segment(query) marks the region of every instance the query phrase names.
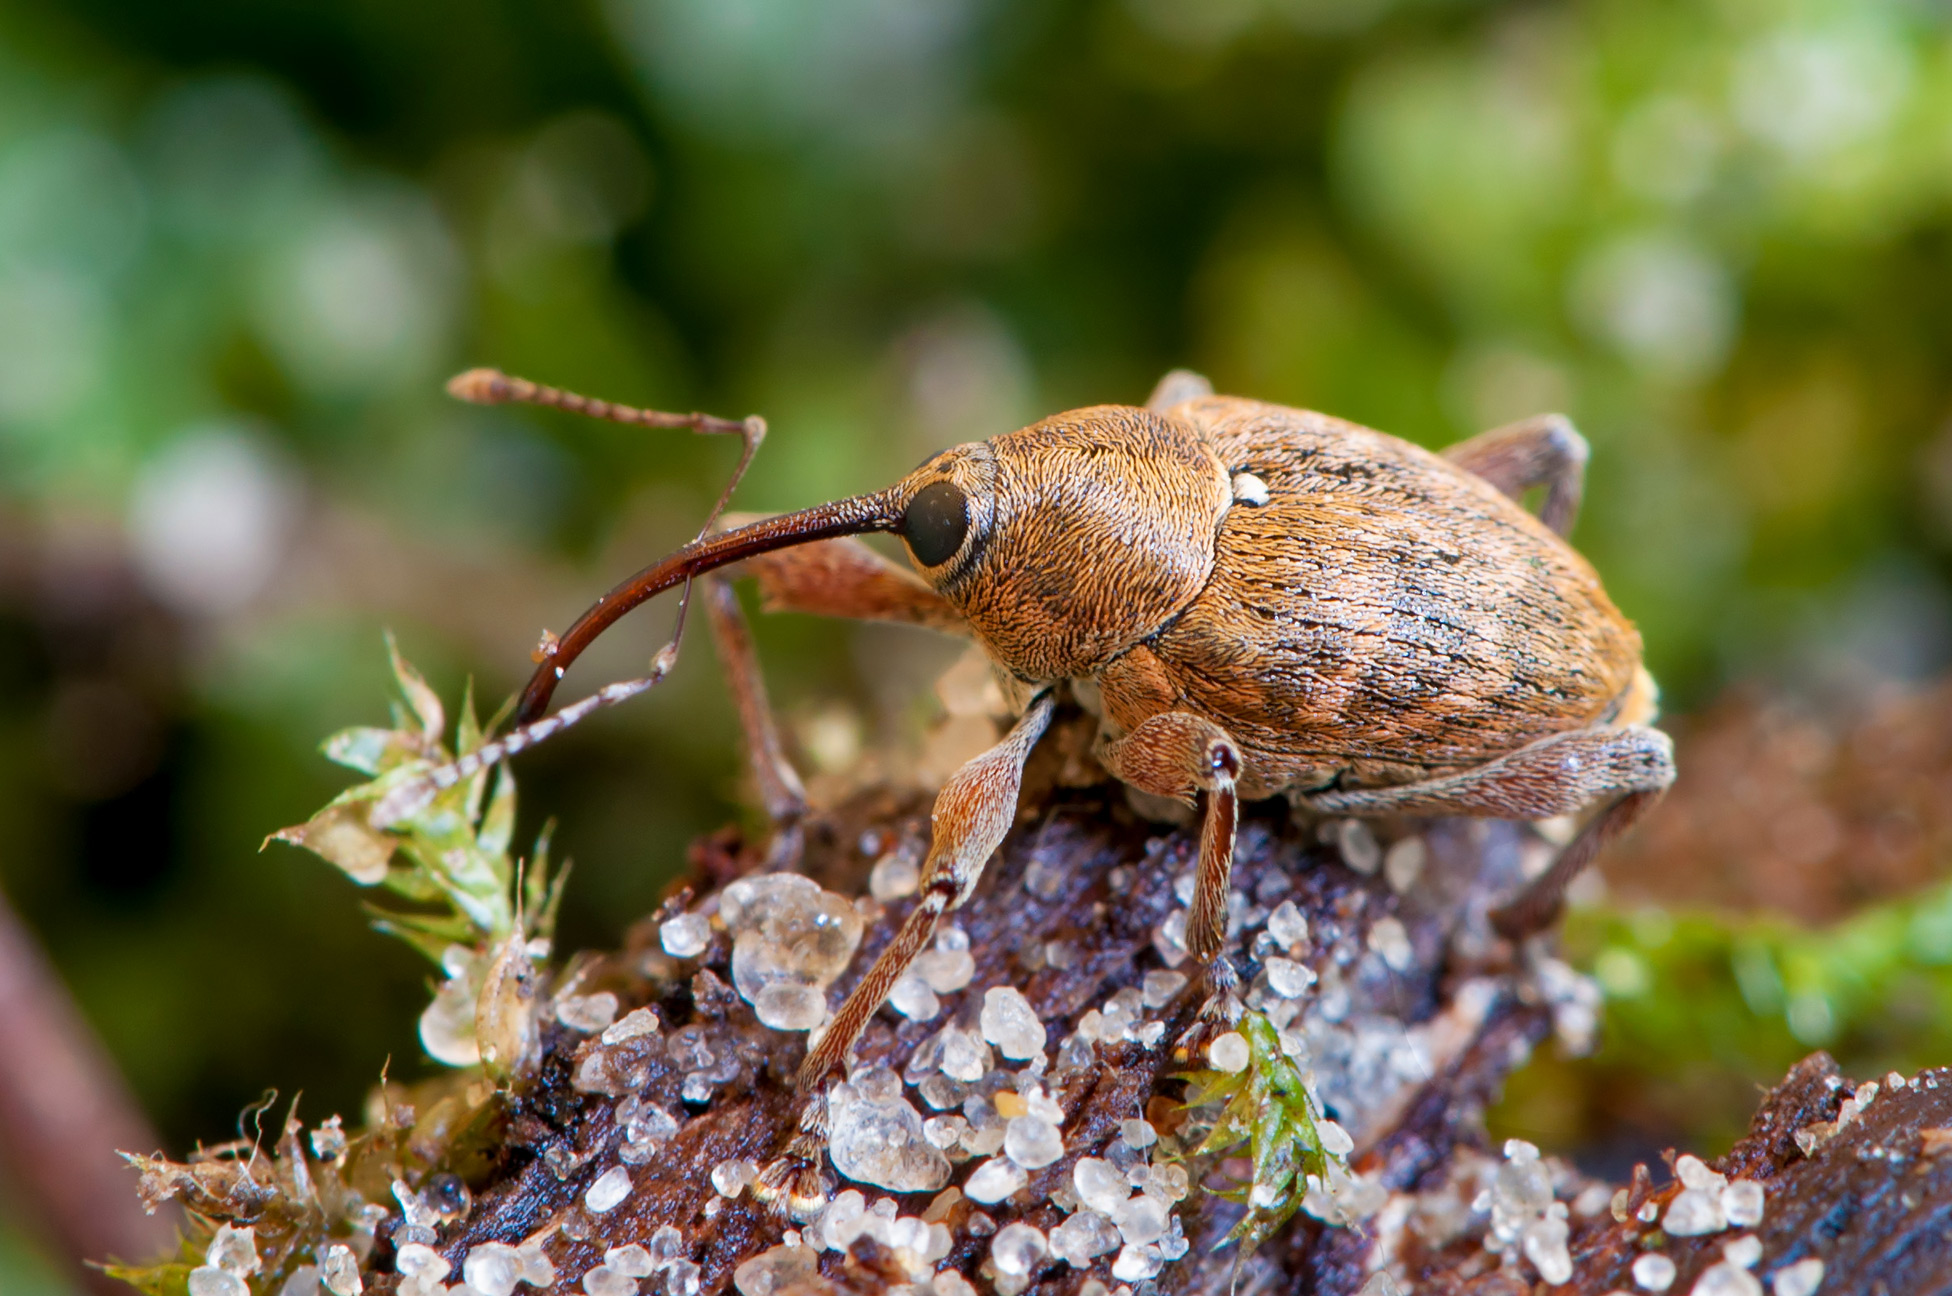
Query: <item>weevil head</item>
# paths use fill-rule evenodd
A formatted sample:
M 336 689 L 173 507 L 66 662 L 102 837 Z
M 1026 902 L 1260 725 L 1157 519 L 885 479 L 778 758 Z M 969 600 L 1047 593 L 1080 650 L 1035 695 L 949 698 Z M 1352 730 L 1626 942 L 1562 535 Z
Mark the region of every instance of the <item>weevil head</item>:
M 1099 406 L 1066 413 L 991 440 L 954 447 L 930 459 L 886 493 L 902 515 L 898 529 L 921 576 L 964 614 L 992 657 L 1026 680 L 1084 677 L 1165 625 L 1205 586 L 1213 566 L 1216 534 L 1233 495 L 1226 467 L 1190 427 L 1135 407 Z

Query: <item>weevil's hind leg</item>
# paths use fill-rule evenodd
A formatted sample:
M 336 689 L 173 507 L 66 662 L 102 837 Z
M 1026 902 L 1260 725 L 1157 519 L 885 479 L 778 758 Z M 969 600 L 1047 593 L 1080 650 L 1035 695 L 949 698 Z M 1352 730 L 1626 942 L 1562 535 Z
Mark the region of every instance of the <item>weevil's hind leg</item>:
M 1180 403 L 1213 395 L 1214 389 L 1210 381 L 1201 374 L 1186 369 L 1173 369 L 1159 380 L 1148 399 L 1146 408 L 1155 413 L 1161 413 Z
M 1185 801 L 1198 796 L 1203 802 L 1201 846 L 1186 931 L 1187 951 L 1208 970 L 1210 995 L 1203 1016 L 1237 1018 L 1240 1007 L 1233 994 L 1238 976 L 1224 954 L 1229 887 L 1238 815 L 1237 784 L 1244 766 L 1239 748 L 1225 731 L 1201 717 L 1182 711 L 1157 714 L 1123 737 L 1099 743 L 1099 761 L 1123 781 L 1146 792 Z
M 1548 870 L 1492 917 L 1502 935 L 1523 937 L 1552 923 L 1567 886 L 1609 840 L 1642 815 L 1675 780 L 1671 739 L 1661 731 L 1637 725 L 1595 727 L 1548 736 L 1503 757 L 1453 775 L 1395 787 L 1323 793 L 1295 798 L 1303 807 L 1327 815 L 1461 815 L 1535 821 L 1575 812 L 1604 801 L 1612 803 L 1591 821 Z
M 1493 927 L 1502 937 L 1517 942 L 1552 927 L 1563 910 L 1566 889 L 1606 845 L 1645 815 L 1661 797 L 1663 789 L 1628 792 L 1589 821 L 1542 875 L 1532 880 L 1514 899 L 1488 915 Z
M 963 765 L 939 791 L 932 812 L 933 839 L 923 870 L 920 902 L 812 1046 L 796 1078 L 801 1104 L 798 1131 L 780 1158 L 763 1168 L 757 1187 L 758 1195 L 797 1217 L 815 1209 L 825 1193 L 818 1167 L 827 1131 L 825 1086 L 840 1070 L 870 1019 L 934 935 L 942 915 L 963 904 L 975 886 L 985 866 L 1014 823 L 1024 763 L 1048 725 L 1054 708 L 1050 692 L 1037 695 L 1002 742 Z
M 789 870 L 798 864 L 803 843 L 801 823 L 807 808 L 803 784 L 787 756 L 767 694 L 747 622 L 733 588 L 716 576 L 703 579 L 703 592 L 714 643 L 723 666 L 745 738 L 748 757 L 760 801 L 775 830 L 769 848 L 768 867 Z
M 1443 456 L 1496 486 L 1502 492 L 1516 500 L 1532 487 L 1544 487 L 1546 493 L 1539 510 L 1539 519 L 1558 535 L 1568 535 L 1575 521 L 1583 494 L 1584 471 L 1590 454 L 1587 442 L 1564 415 L 1545 414 L 1494 429 L 1442 450 Z

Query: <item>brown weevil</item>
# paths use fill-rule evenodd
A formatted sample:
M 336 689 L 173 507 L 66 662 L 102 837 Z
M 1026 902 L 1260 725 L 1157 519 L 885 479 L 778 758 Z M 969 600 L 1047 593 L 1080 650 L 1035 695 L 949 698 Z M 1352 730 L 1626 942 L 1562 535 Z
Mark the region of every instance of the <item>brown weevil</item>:
M 1552 865 L 1494 918 L 1501 932 L 1516 939 L 1549 923 L 1569 880 L 1673 782 L 1672 745 L 1650 722 L 1655 698 L 1637 634 L 1566 539 L 1580 498 L 1587 447 L 1565 419 L 1549 415 L 1486 433 L 1439 453 L 1318 413 L 1218 395 L 1197 374 L 1171 373 L 1144 407 L 1095 405 L 940 453 L 888 488 L 702 536 L 616 587 L 561 636 L 546 638 L 509 736 L 478 754 L 485 761 L 511 754 L 593 707 L 647 687 L 667 669 L 676 643 L 660 654 L 652 675 L 542 718 L 563 671 L 611 623 L 650 597 L 736 563 L 757 577 L 772 607 L 917 624 L 970 637 L 988 655 L 1020 718 L 998 745 L 962 766 L 938 792 L 918 906 L 833 1019 L 802 1067 L 803 1135 L 788 1152 L 810 1176 L 819 1154 L 824 1086 L 944 915 L 966 900 L 1014 821 L 1023 765 L 1051 718 L 1057 689 L 1067 688 L 1101 720 L 1095 753 L 1109 773 L 1144 792 L 1198 804 L 1203 828 L 1186 947 L 1209 971 L 1209 1011 L 1229 1000 L 1234 974 L 1221 954 L 1238 800 L 1279 796 L 1322 816 L 1456 815 L 1539 820 L 1601 806 Z M 666 426 L 746 433 L 748 457 L 764 426 L 629 411 L 477 370 L 451 386 L 468 400 L 526 400 Z M 902 538 L 915 575 L 848 538 L 876 531 Z M 790 816 L 799 794 L 788 767 L 776 760 L 768 808 Z M 736 631 L 736 603 L 713 589 L 714 628 Z M 1534 487 L 1545 492 L 1537 517 L 1517 501 Z

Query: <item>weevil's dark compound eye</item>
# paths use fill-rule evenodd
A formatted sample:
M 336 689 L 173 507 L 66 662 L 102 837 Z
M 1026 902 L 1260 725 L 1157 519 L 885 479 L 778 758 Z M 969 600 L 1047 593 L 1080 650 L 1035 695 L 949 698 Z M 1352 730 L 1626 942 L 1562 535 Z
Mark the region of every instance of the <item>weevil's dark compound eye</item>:
M 938 566 L 956 555 L 962 545 L 969 527 L 968 501 L 963 491 L 951 482 L 938 480 L 917 492 L 908 505 L 904 515 L 902 534 L 917 561 L 927 567 Z

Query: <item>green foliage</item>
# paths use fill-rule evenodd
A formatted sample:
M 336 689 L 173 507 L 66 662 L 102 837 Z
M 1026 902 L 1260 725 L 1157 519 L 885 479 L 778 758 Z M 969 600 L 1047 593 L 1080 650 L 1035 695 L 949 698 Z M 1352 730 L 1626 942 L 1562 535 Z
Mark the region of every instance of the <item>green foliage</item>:
M 1573 915 L 1567 941 L 1607 995 L 1600 1068 L 1626 1068 L 1651 1074 L 1703 1063 L 1765 1083 L 1813 1048 L 1828 1047 L 1872 1065 L 1908 1070 L 1940 1061 L 1952 1051 L 1952 883 L 1874 906 L 1825 928 L 1808 928 L 1769 914 L 1741 916 L 1588 910 Z
M 489 765 L 439 786 L 456 761 L 479 750 L 488 735 L 476 718 L 471 685 L 457 718 L 452 752 L 441 742 L 446 718 L 438 696 L 387 636 L 388 650 L 402 701 L 394 703 L 394 728 L 355 727 L 338 732 L 322 745 L 326 757 L 372 777 L 346 790 L 304 824 L 282 830 L 268 838 L 306 847 L 332 863 L 361 886 L 379 886 L 423 907 L 410 909 L 370 906 L 378 928 L 400 937 L 438 965 L 454 945 L 487 951 L 519 933 L 525 939 L 550 939 L 567 869 L 550 874 L 547 829 L 530 859 L 519 864 L 509 852 L 515 821 L 515 782 L 506 764 Z M 410 811 L 396 819 L 383 814 L 391 795 L 426 787 L 427 793 L 409 797 Z
M 1322 1133 L 1323 1116 L 1308 1073 L 1283 1051 L 1277 1030 L 1264 1014 L 1248 1011 L 1235 1027 L 1248 1043 L 1249 1065 L 1234 1074 L 1208 1068 L 1188 1074 L 1190 1108 L 1220 1107 L 1195 1155 L 1218 1158 L 1245 1152 L 1253 1168 L 1248 1182 L 1218 1194 L 1245 1206 L 1247 1211 L 1223 1241 L 1239 1243 L 1244 1257 L 1276 1233 L 1297 1212 L 1310 1192 L 1322 1190 L 1336 1170 L 1346 1173 L 1346 1160 L 1325 1148 Z

